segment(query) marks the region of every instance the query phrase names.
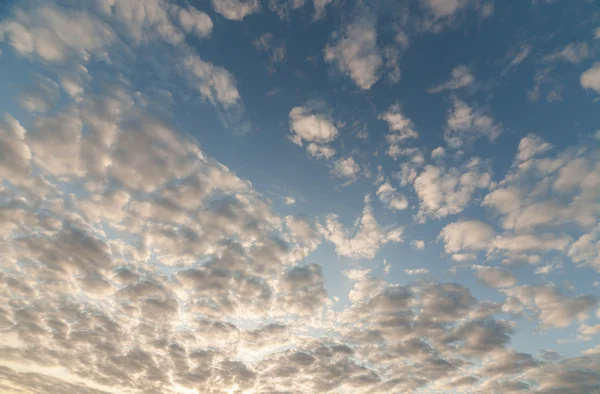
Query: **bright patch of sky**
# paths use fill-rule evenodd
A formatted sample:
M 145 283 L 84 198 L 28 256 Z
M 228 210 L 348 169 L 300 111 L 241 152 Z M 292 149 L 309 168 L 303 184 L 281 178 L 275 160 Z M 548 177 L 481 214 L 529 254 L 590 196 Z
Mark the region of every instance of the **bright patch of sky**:
M 44 393 L 292 393 L 492 393 L 600 393 L 600 10 L 594 1 L 401 0 L 361 1 L 325 0 L 101 0 L 89 1 L 5 1 L 0 8 L 0 274 L 0 388 L 7 392 Z

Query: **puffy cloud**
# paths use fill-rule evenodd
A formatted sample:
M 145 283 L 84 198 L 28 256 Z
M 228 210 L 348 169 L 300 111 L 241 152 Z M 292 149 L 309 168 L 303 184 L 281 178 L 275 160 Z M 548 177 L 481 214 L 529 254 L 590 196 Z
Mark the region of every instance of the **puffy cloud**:
M 434 158 L 443 157 L 445 154 L 445 150 L 442 146 L 435 148 L 431 153 L 431 157 Z
M 260 2 L 257 0 L 212 0 L 213 9 L 224 17 L 230 20 L 240 21 L 247 16 L 257 12 L 260 10 Z
M 387 230 L 382 229 L 375 219 L 371 208 L 368 201 L 363 210 L 362 216 L 354 230 L 350 232 L 338 221 L 336 215 L 329 215 L 326 219 L 324 224 L 320 225 L 320 230 L 326 240 L 334 244 L 337 252 L 340 256 L 358 259 L 363 258 L 371 259 L 375 257 L 381 245 L 391 242 L 402 242 L 402 228 L 394 228 Z
M 189 33 L 193 32 L 200 37 L 206 37 L 211 34 L 213 27 L 213 22 L 207 14 L 192 7 L 186 8 L 180 8 L 178 16 L 179 22 L 184 31 Z
M 580 82 L 581 86 L 585 89 L 590 89 L 594 90 L 598 93 L 600 93 L 600 63 L 595 63 L 592 68 L 589 69 L 580 75 Z
M 339 177 L 343 177 L 351 179 L 355 179 L 360 170 L 359 166 L 351 156 L 346 158 L 341 158 L 336 161 L 332 170 L 333 174 Z
M 380 114 L 378 118 L 387 122 L 390 131 L 385 137 L 389 145 L 387 152 L 388 155 L 394 158 L 398 158 L 402 153 L 401 144 L 407 140 L 418 138 L 418 133 L 414 130 L 414 126 L 411 120 L 404 116 L 399 105 L 396 104 L 389 107 L 387 111 Z
M 324 17 L 326 8 L 328 4 L 329 4 L 334 0 L 313 0 L 314 11 L 314 15 L 313 17 L 315 21 Z
M 600 238 L 598 230 L 583 235 L 570 245 L 568 252 L 569 257 L 571 257 L 572 261 L 578 264 L 589 266 L 594 268 L 598 271 L 600 271 Z
M 304 142 L 308 142 L 307 150 L 312 157 L 329 159 L 335 155 L 335 149 L 328 145 L 336 139 L 338 135 L 338 130 L 325 110 L 325 103 L 318 101 L 312 101 L 303 106 L 294 107 L 289 114 L 291 135 L 289 140 L 302 147 Z
M 196 55 L 191 55 L 185 60 L 184 65 L 189 71 L 196 81 L 198 91 L 207 99 L 213 103 L 218 103 L 226 108 L 237 104 L 240 100 L 240 95 L 237 89 L 235 79 L 226 69 L 206 62 Z
M 98 18 L 86 12 L 78 12 L 71 10 L 58 9 L 50 5 L 41 7 L 25 12 L 16 13 L 15 18 L 6 20 L 0 23 L 0 40 L 6 41 L 20 54 L 29 56 L 35 54 L 44 61 L 53 62 L 64 62 L 70 56 L 75 56 L 83 61 L 88 61 L 91 55 L 100 55 L 103 50 L 115 40 L 115 35 L 112 29 Z M 71 34 L 74 30 L 78 34 Z
M 380 185 L 376 193 L 382 203 L 384 203 L 389 209 L 396 210 L 403 210 L 408 208 L 408 201 L 405 196 L 397 192 L 395 188 L 392 187 L 389 181 L 387 181 Z
M 505 269 L 476 265 L 472 267 L 475 271 L 476 277 L 483 283 L 489 286 L 497 288 L 501 288 L 512 287 L 516 285 L 517 281 L 516 277 L 511 273 Z
M 461 168 L 454 167 L 446 169 L 432 165 L 427 165 L 422 172 L 418 173 L 412 182 L 420 201 L 419 216 L 423 221 L 426 217 L 440 218 L 459 213 L 469 204 L 474 193 L 479 189 L 486 189 L 491 181 L 491 175 L 479 158 L 474 158 Z
M 459 65 L 452 70 L 451 75 L 449 80 L 439 85 L 428 90 L 429 93 L 438 93 L 445 90 L 455 90 L 467 87 L 473 84 L 475 78 L 468 67 L 464 65 Z
M 35 86 L 21 94 L 20 99 L 21 106 L 30 112 L 48 112 L 54 108 L 60 96 L 59 88 L 57 83 L 50 79 L 37 74 L 32 78 L 35 82 Z
M 419 250 L 423 250 L 425 247 L 425 242 L 422 240 L 414 240 L 412 241 L 411 242 L 411 246 L 416 249 Z
M 496 123 L 492 117 L 479 110 L 474 109 L 470 106 L 457 98 L 453 98 L 453 108 L 449 111 L 444 138 L 451 147 L 458 148 L 475 140 L 484 137 L 492 141 L 501 133 L 501 127 Z
M 514 233 L 503 235 L 494 241 L 496 248 L 506 250 L 512 255 L 509 259 L 522 260 L 524 256 L 514 256 L 533 251 L 550 251 L 554 250 L 568 252 L 574 262 L 596 266 L 593 259 L 594 235 L 588 231 L 597 223 L 598 187 L 600 180 L 597 176 L 599 161 L 596 153 L 583 149 L 555 152 L 551 150 L 552 146 L 538 137 L 530 135 L 523 138 L 519 144 L 519 149 L 511 169 L 499 185 L 484 198 L 482 205 L 490 208 L 500 215 L 500 222 L 505 231 Z M 565 233 L 565 225 L 574 226 L 571 233 Z M 569 247 L 574 238 L 579 240 Z
M 465 250 L 470 251 L 476 251 L 485 250 L 493 239 L 496 233 L 490 225 L 479 221 L 462 221 L 449 224 L 443 228 L 439 235 L 444 241 L 444 248 L 447 253 L 457 253 Z
M 30 162 L 31 160 L 31 150 L 25 140 L 27 131 L 16 119 L 9 115 L 5 115 L 0 122 L 0 177 L 6 179 L 14 184 L 19 184 L 27 180 L 31 170 Z
M 381 51 L 377 44 L 377 33 L 374 25 L 367 21 L 361 21 L 346 26 L 342 34 L 334 34 L 333 42 L 327 45 L 324 50 L 324 58 L 327 63 L 335 63 L 340 72 L 348 75 L 361 90 L 368 90 L 379 79 L 379 75 L 383 62 Z
M 537 316 L 542 324 L 547 327 L 567 327 L 575 320 L 582 321 L 587 319 L 590 310 L 596 306 L 598 301 L 595 297 L 588 295 L 581 295 L 573 298 L 563 295 L 554 285 L 544 285 L 538 286 L 527 285 L 513 288 L 507 290 L 503 290 L 509 297 L 503 308 L 505 312 L 516 313 L 530 312 Z
M 541 154 L 546 152 L 552 148 L 552 145 L 546 142 L 538 136 L 531 134 L 522 138 L 519 143 L 516 159 L 521 162 L 525 162 Z

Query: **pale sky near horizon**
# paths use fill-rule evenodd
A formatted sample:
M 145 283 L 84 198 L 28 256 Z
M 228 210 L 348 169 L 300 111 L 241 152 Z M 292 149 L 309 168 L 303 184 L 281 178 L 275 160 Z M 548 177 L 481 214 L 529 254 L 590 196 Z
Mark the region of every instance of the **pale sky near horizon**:
M 21 393 L 546 393 L 600 393 L 600 5 L 595 0 L 8 0 L 0 6 L 0 392 Z

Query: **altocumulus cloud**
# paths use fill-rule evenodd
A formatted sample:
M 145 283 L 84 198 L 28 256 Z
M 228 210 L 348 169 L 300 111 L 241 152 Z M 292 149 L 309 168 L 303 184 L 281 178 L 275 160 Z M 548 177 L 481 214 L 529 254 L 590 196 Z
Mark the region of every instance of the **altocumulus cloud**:
M 532 133 L 515 140 L 504 168 L 492 166 L 484 148 L 470 155 L 469 148 L 499 139 L 503 127 L 471 97 L 458 96 L 475 82 L 475 71 L 459 64 L 443 84 L 423 83 L 423 97 L 448 95 L 449 111 L 440 110 L 437 136 L 420 145 L 429 127 L 417 125 L 422 117 L 393 99 L 373 100 L 368 127 L 384 127 L 354 146 L 345 126 L 356 120 L 324 93 L 285 97 L 277 106 L 276 149 L 299 153 L 300 159 L 274 154 L 282 168 L 295 170 L 274 203 L 268 198 L 261 177 L 232 160 L 234 144 L 244 144 L 244 160 L 273 135 L 221 136 L 231 144 L 213 150 L 212 127 L 246 133 L 258 119 L 245 67 L 235 66 L 206 49 L 211 41 L 270 11 L 281 24 L 302 20 L 318 31 L 332 19 L 340 2 L 315 0 L 307 11 L 303 0 L 213 0 L 205 5 L 157 0 L 17 3 L 0 18 L 1 55 L 31 73 L 13 97 L 2 97 L 0 139 L 0 392 L 16 393 L 351 393 L 474 392 L 594 393 L 600 391 L 598 297 L 552 282 L 531 282 L 518 268 L 547 275 L 559 267 L 599 272 L 600 158 L 596 141 L 565 146 Z M 372 14 L 361 19 L 353 12 L 323 38 L 314 58 L 353 81 L 355 95 L 376 94 L 383 68 L 387 35 L 416 41 L 422 32 L 454 27 L 470 9 L 482 20 L 493 15 L 492 2 L 421 0 L 416 8 L 427 14 L 414 23 L 397 24 L 383 31 Z M 511 342 L 525 319 L 540 332 L 571 329 L 581 350 L 564 356 Z M 248 35 L 244 51 L 280 51 L 277 71 L 297 59 L 294 40 L 281 41 L 263 33 Z M 316 170 L 333 184 L 346 181 L 344 190 L 319 184 L 300 190 L 305 179 L 296 164 L 329 166 L 329 171 Z M 561 44 L 549 60 L 575 66 L 587 60 L 588 49 Z M 597 63 L 582 64 L 579 90 L 597 91 Z M 487 287 L 472 289 L 438 266 L 449 264 Z M 197 133 L 189 134 L 188 114 L 202 110 Z M 140 82 L 137 78 L 145 72 L 156 76 Z M 322 201 L 314 201 L 314 189 L 321 193 Z

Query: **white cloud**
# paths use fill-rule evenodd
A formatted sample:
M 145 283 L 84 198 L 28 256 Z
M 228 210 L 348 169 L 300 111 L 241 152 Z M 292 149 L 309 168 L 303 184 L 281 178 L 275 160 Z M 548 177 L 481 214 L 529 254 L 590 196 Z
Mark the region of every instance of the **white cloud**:
M 428 7 L 435 17 L 438 18 L 450 16 L 457 12 L 460 8 L 464 7 L 468 3 L 464 0 L 421 0 L 427 8 Z
M 594 231 L 583 235 L 569 246 L 568 254 L 575 263 L 591 267 L 600 272 L 600 231 Z
M 475 110 L 470 106 L 457 98 L 453 98 L 453 108 L 449 111 L 446 130 L 444 134 L 445 139 L 450 146 L 455 148 L 459 148 L 481 137 L 485 137 L 492 141 L 501 134 L 501 127 L 496 123 L 492 117 L 479 110 Z
M 304 106 L 295 107 L 289 112 L 291 136 L 290 140 L 299 146 L 303 146 L 303 142 L 308 142 L 307 151 L 313 156 L 318 158 L 323 157 L 329 159 L 335 154 L 335 150 L 327 144 L 335 140 L 338 135 L 338 130 L 335 126 L 330 118 L 324 111 L 324 103 L 320 102 L 311 102 Z
M 488 224 L 478 221 L 462 221 L 449 224 L 442 229 L 439 236 L 444 240 L 444 248 L 446 253 L 451 254 L 455 254 L 464 251 L 478 251 L 485 250 L 493 239 L 496 234 L 495 230 Z
M 333 174 L 339 177 L 352 179 L 356 178 L 357 174 L 359 173 L 360 169 L 359 165 L 356 163 L 352 157 L 348 157 L 344 158 L 341 158 L 335 161 L 332 171 Z
M 515 276 L 511 273 L 505 269 L 476 265 L 472 267 L 475 271 L 476 277 L 483 283 L 491 287 L 500 288 L 512 287 L 517 284 L 517 280 Z
M 600 94 L 600 63 L 595 63 L 594 66 L 583 73 L 580 78 L 580 82 L 582 87 L 586 89 L 590 89 L 594 90 Z
M 431 157 L 434 158 L 443 157 L 445 154 L 446 153 L 444 148 L 440 146 L 440 147 L 435 148 L 431 153 Z
M 36 83 L 33 87 L 22 93 L 20 97 L 20 103 L 23 108 L 30 112 L 47 112 L 54 108 L 60 96 L 60 93 L 58 84 L 50 79 L 37 74 L 31 79 Z
M 324 58 L 327 63 L 335 63 L 340 71 L 345 74 L 349 75 L 356 85 L 363 90 L 368 90 L 379 79 L 379 75 L 383 62 L 381 51 L 377 44 L 377 33 L 375 28 L 372 23 L 364 21 L 352 24 L 346 26 L 343 33 L 338 37 L 334 35 L 333 42 L 327 45 L 324 50 Z
M 320 226 L 320 230 L 326 240 L 332 243 L 336 246 L 336 251 L 340 256 L 357 259 L 360 258 L 373 259 L 376 255 L 381 245 L 391 242 L 396 243 L 402 242 L 402 228 L 394 228 L 387 230 L 382 229 L 375 219 L 371 208 L 368 201 L 363 210 L 362 216 L 356 224 L 354 229 L 349 231 L 339 222 L 336 215 L 329 215 L 324 224 Z
M 408 201 L 405 196 L 397 192 L 395 188 L 392 187 L 389 181 L 387 181 L 380 185 L 376 193 L 382 203 L 383 202 L 389 209 L 396 210 L 403 210 L 408 208 Z
M 412 121 L 403 114 L 399 105 L 395 104 L 390 106 L 388 110 L 380 114 L 377 118 L 387 122 L 390 131 L 385 137 L 388 144 L 387 154 L 395 159 L 402 155 L 403 150 L 401 146 L 406 140 L 418 138 L 418 132 L 416 131 Z
M 328 159 L 332 158 L 336 153 L 335 149 L 328 145 L 323 145 L 312 142 L 306 147 L 308 153 L 313 157 L 319 158 L 319 159 L 323 158 Z
M 428 274 L 429 272 L 429 270 L 427 269 L 422 268 L 418 269 L 409 269 L 405 270 L 405 273 L 408 275 L 419 275 Z
M 295 205 L 296 201 L 296 199 L 294 197 L 290 196 L 286 196 L 284 199 L 285 204 L 288 205 Z
M 260 4 L 259 0 L 211 0 L 212 2 L 213 9 L 224 17 L 230 20 L 240 21 L 247 16 L 257 12 L 260 10 Z
M 313 0 L 314 12 L 314 17 L 313 15 L 314 20 L 318 20 L 324 17 L 325 15 L 325 10 L 328 4 L 329 4 L 334 0 Z
M 425 242 L 422 240 L 414 240 L 412 241 L 411 242 L 411 246 L 415 249 L 419 250 L 423 250 L 425 247 Z
M 180 26 L 188 33 L 192 32 L 201 37 L 206 37 L 211 34 L 213 27 L 213 22 L 207 14 L 192 7 L 186 8 L 181 8 L 178 15 Z
M 229 107 L 236 104 L 240 101 L 240 95 L 235 83 L 235 79 L 227 70 L 223 68 L 204 61 L 199 57 L 195 55 L 191 55 L 185 60 L 184 65 L 192 74 L 196 78 L 198 91 L 207 99 L 212 102 L 221 104 L 225 107 Z
M 516 159 L 521 162 L 527 161 L 539 155 L 548 151 L 552 148 L 552 145 L 548 143 L 542 139 L 538 136 L 530 134 L 522 138 L 519 143 Z
M 573 44 L 569 44 L 560 50 L 556 51 L 550 55 L 544 57 L 544 61 L 550 62 L 557 61 L 563 61 L 575 64 L 581 63 L 584 60 L 590 56 L 588 45 L 585 43 L 577 43 Z
M 31 170 L 30 162 L 31 160 L 31 151 L 26 142 L 26 137 L 27 131 L 16 119 L 9 115 L 5 115 L 0 121 L 0 177 L 9 181 L 14 184 L 20 184 L 26 181 Z
M 553 285 L 547 285 L 535 286 L 527 285 L 509 289 L 504 291 L 509 297 L 503 308 L 505 312 L 516 313 L 531 312 L 538 316 L 541 323 L 547 327 L 568 327 L 574 320 L 583 321 L 588 318 L 590 309 L 597 305 L 598 301 L 595 297 L 589 296 L 579 296 L 572 298 L 565 296 Z
M 428 90 L 429 93 L 437 93 L 446 90 L 455 90 L 467 87 L 473 84 L 475 78 L 470 70 L 467 66 L 463 65 L 459 65 L 452 70 L 451 75 L 449 80 L 439 85 Z
M 23 55 L 30 55 L 35 54 L 45 61 L 52 62 L 64 62 L 70 54 L 84 61 L 88 61 L 92 54 L 97 54 L 108 46 L 115 39 L 115 35 L 110 27 L 97 18 L 85 12 L 78 13 L 59 10 L 51 6 L 37 8 L 28 14 L 22 13 L 17 13 L 15 19 L 9 19 L 0 23 L 0 41 L 6 40 L 19 53 Z M 77 34 L 71 33 L 77 30 Z
M 463 169 L 454 167 L 447 169 L 431 165 L 425 166 L 424 170 L 417 175 L 413 182 L 414 187 L 420 201 L 419 216 L 423 220 L 427 217 L 440 218 L 459 213 L 469 204 L 474 193 L 479 189 L 487 188 L 491 180 L 491 175 L 477 158 L 473 158 Z

